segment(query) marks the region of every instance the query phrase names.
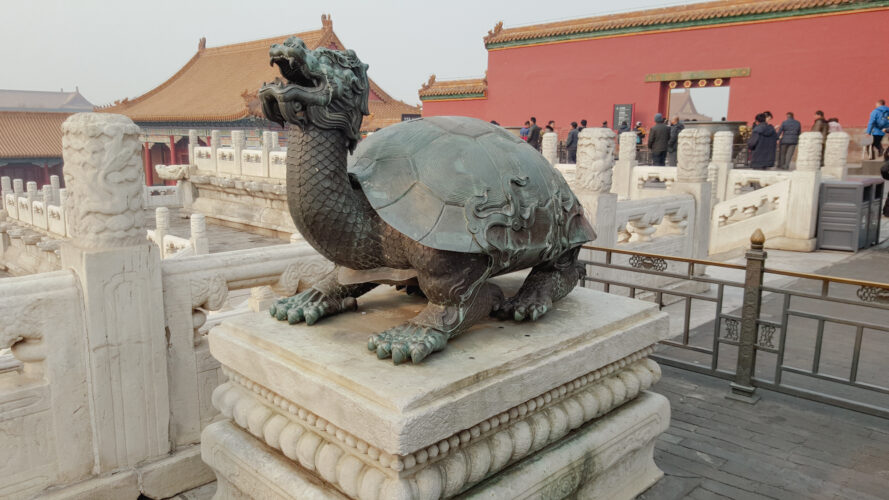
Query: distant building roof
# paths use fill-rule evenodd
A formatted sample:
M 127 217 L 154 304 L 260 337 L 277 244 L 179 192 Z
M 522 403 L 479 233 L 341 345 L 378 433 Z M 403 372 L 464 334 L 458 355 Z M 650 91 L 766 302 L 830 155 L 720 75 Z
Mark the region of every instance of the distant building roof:
M 0 159 L 47 158 L 62 158 L 62 138 L 61 125 L 72 113 L 20 112 L 0 111 Z
M 713 117 L 701 114 L 696 108 L 691 93 L 689 89 L 683 89 L 683 92 L 672 92 L 670 96 L 669 117 L 678 116 L 683 121 L 711 121 Z
M 426 83 L 424 83 L 418 93 L 422 100 L 435 100 L 456 99 L 481 98 L 486 96 L 487 88 L 487 80 L 483 78 L 440 81 L 436 81 L 435 75 L 432 75 Z
M 201 39 L 197 53 L 171 78 L 146 94 L 131 100 L 125 99 L 110 106 L 98 108 L 97 111 L 124 114 L 136 122 L 221 122 L 238 120 L 260 113 L 256 101 L 256 92 L 264 82 L 270 82 L 280 75 L 277 68 L 269 65 L 268 51 L 271 44 L 282 42 L 290 36 L 299 36 L 309 48 L 326 47 L 340 49 L 345 48 L 333 31 L 330 16 L 322 16 L 322 29 L 223 46 L 207 48 L 205 39 Z M 361 130 L 373 130 L 380 127 L 374 124 L 401 121 L 401 114 L 420 114 L 420 109 L 392 98 L 371 81 L 370 111 L 372 116 L 365 119 Z
M 0 89 L 0 111 L 28 111 L 51 112 L 64 112 L 71 113 L 92 111 L 94 106 L 76 90 L 72 92 L 33 91 L 27 90 L 10 90 Z
M 608 35 L 682 28 L 791 17 L 797 15 L 812 15 L 858 9 L 886 8 L 885 2 L 877 0 L 721 0 L 714 1 L 562 21 L 504 29 L 501 21 L 484 38 L 485 46 L 490 49 L 590 38 Z

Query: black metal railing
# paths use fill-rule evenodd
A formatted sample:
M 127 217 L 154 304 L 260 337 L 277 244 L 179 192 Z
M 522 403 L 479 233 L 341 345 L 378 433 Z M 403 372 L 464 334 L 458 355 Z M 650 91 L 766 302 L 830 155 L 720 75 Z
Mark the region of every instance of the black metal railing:
M 889 352 L 889 284 L 772 269 L 766 267 L 767 253 L 763 250 L 761 232 L 753 237 L 743 265 L 599 247 L 585 246 L 587 273 L 583 286 L 654 302 L 670 315 L 670 338 L 660 342 L 653 356 L 661 363 L 730 380 L 732 397 L 755 401 L 758 386 L 883 417 L 889 419 L 889 374 L 885 360 Z

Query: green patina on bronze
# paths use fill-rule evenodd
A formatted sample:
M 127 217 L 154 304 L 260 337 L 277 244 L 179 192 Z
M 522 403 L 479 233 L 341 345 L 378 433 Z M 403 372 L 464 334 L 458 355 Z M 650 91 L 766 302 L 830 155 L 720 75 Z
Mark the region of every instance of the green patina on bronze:
M 271 64 L 277 64 L 286 80 L 264 85 L 259 94 L 266 118 L 290 126 L 287 155 L 287 200 L 295 225 L 306 241 L 338 267 L 307 291 L 277 302 L 269 312 L 280 320 L 309 323 L 357 307 L 356 299 L 379 284 L 391 284 L 424 294 L 430 303 L 409 322 L 371 336 L 367 346 L 381 358 L 391 357 L 395 363 L 420 361 L 487 315 L 516 320 L 536 320 L 573 289 L 585 271 L 577 261 L 580 245 L 596 237 L 579 203 L 562 176 L 537 151 L 502 128 L 480 120 L 463 117 L 434 117 L 405 122 L 380 130 L 358 144 L 360 118 L 367 114 L 367 68 L 352 51 L 341 52 L 322 48 L 311 51 L 296 37 L 270 48 Z M 529 267 L 533 268 L 518 293 L 509 299 L 488 278 Z M 347 149 L 355 152 L 347 161 Z
M 488 50 L 510 48 L 537 44 L 592 39 L 620 35 L 652 32 L 750 22 L 785 19 L 791 19 L 795 17 L 845 12 L 866 9 L 874 9 L 889 6 L 889 0 L 872 0 L 843 5 L 837 5 L 789 11 L 757 13 L 738 16 L 725 17 L 666 23 L 643 26 L 636 26 L 602 30 L 595 30 L 566 34 L 543 36 L 525 39 L 485 43 Z

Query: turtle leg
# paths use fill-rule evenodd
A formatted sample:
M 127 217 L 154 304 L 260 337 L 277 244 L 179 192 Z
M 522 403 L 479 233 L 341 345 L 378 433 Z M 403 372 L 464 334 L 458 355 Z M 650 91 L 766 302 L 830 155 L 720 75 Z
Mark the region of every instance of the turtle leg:
M 499 307 L 495 308 L 492 314 L 500 319 L 513 319 L 517 321 L 530 320 L 536 320 L 543 316 L 552 308 L 552 304 L 565 296 L 572 291 L 581 278 L 585 277 L 585 270 L 583 265 L 577 262 L 580 247 L 566 251 L 553 262 L 545 263 L 534 267 L 515 296 L 505 300 Z
M 323 317 L 330 316 L 348 310 L 355 310 L 357 306 L 356 298 L 366 293 L 378 285 L 374 283 L 365 283 L 344 285 L 337 281 L 337 267 L 310 288 L 291 297 L 280 299 L 268 309 L 271 315 L 281 321 L 285 320 L 292 324 L 304 321 L 310 326 Z
M 413 264 L 423 271 L 418 276 L 419 286 L 430 301 L 424 310 L 407 322 L 371 336 L 368 341 L 368 349 L 375 352 L 380 359 L 391 357 L 396 365 L 408 360 L 418 363 L 432 353 L 443 349 L 449 339 L 463 332 L 479 320 L 485 318 L 503 299 L 503 293 L 496 285 L 486 282 L 489 273 L 487 257 L 476 254 L 462 254 L 434 250 L 432 255 L 427 255 Z

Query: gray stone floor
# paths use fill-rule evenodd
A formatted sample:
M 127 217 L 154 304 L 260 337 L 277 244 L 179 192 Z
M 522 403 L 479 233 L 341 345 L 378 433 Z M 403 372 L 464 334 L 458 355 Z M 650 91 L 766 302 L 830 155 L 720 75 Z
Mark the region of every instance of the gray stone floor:
M 214 253 L 251 248 L 255 248 L 288 243 L 282 239 L 252 233 L 242 229 L 232 228 L 208 221 L 206 226 L 210 245 L 209 246 L 210 253 Z M 190 219 L 180 216 L 180 209 L 170 209 L 170 220 L 169 234 L 185 238 L 190 238 Z M 153 210 L 146 210 L 146 224 L 148 229 L 155 229 L 155 218 Z
M 663 366 L 664 377 L 652 390 L 666 396 L 671 402 L 671 426 L 656 444 L 655 461 L 665 473 L 664 478 L 640 496 L 638 500 L 720 499 L 829 499 L 872 500 L 889 498 L 889 421 L 834 407 L 768 391 L 760 391 L 762 399 L 754 405 L 727 399 L 728 381 Z M 215 482 L 179 495 L 175 500 L 209 500 L 215 491 Z
M 760 391 L 762 398 L 755 406 L 724 398 L 729 388 L 726 381 L 664 366 L 664 378 L 652 389 L 668 397 L 672 411 L 671 426 L 656 444 L 655 461 L 665 473 L 666 477 L 638 498 L 643 500 L 702 499 L 889 499 L 889 421 L 839 408 L 767 391 Z

